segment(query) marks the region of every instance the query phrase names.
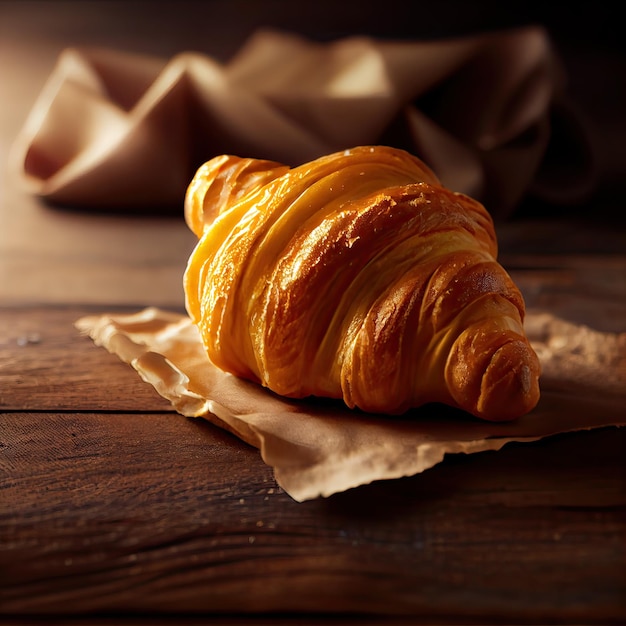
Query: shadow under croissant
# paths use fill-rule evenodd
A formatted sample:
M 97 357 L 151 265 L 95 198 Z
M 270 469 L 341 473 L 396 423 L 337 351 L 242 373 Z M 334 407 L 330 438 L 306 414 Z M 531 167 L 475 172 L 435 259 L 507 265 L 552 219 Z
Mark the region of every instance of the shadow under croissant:
M 402 414 L 390 416 L 394 421 L 405 422 L 413 422 L 426 419 L 435 419 L 441 422 L 463 420 L 471 422 L 484 423 L 480 419 L 465 411 L 442 403 L 429 403 L 411 409 Z M 347 408 L 343 401 L 337 399 L 316 397 L 309 397 L 298 400 L 289 399 L 289 402 L 299 403 L 303 404 L 303 410 L 309 411 L 313 410 L 317 413 L 326 413 L 333 414 L 339 411 L 348 411 L 355 416 L 362 416 L 364 420 L 373 419 L 385 419 L 385 416 L 368 413 L 357 408 Z M 269 394 L 279 397 L 268 389 Z
M 437 513 L 442 524 L 461 526 L 481 520 L 483 531 L 487 531 L 492 504 L 501 504 L 501 515 L 518 516 L 522 507 L 534 510 L 537 516 L 544 516 L 563 508 L 584 510 L 588 506 L 578 490 L 571 485 L 572 475 L 579 475 L 583 467 L 608 468 L 624 456 L 625 430 L 610 426 L 589 432 L 558 433 L 533 442 L 509 442 L 499 451 L 487 451 L 471 454 L 446 454 L 445 461 L 419 474 L 397 479 L 377 481 L 322 498 L 301 503 L 300 506 L 322 507 L 339 521 L 360 519 L 375 533 L 376 523 L 385 524 L 390 520 L 413 520 L 416 512 L 425 517 Z M 403 531 L 418 540 L 419 529 L 407 526 Z M 537 484 L 542 484 L 542 489 L 537 493 Z M 449 517 L 440 517 L 447 512 Z

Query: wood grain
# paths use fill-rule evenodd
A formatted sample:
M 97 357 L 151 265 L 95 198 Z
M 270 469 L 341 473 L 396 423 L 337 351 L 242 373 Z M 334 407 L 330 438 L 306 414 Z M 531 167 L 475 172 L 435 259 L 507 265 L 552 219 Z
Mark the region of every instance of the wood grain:
M 255 450 L 202 423 L 171 415 L 46 414 L 4 414 L 3 427 L 14 433 L 3 451 L 2 507 L 0 517 L 2 544 L 0 605 L 6 613 L 119 611 L 200 612 L 330 611 L 474 617 L 495 621 L 513 617 L 517 620 L 616 621 L 626 608 L 626 534 L 624 478 L 615 472 L 626 451 L 625 432 L 611 430 L 565 436 L 529 446 L 510 446 L 498 454 L 454 458 L 419 477 L 367 486 L 327 499 L 297 505 L 277 487 Z
M 17 307 L 0 308 L 0 410 L 45 410 L 156 411 L 171 410 L 171 405 L 158 395 L 151 386 L 144 384 L 130 367 L 94 344 L 89 338 L 82 336 L 73 324 L 80 316 L 105 312 L 103 308 L 55 306 L 43 307 Z M 117 307 L 107 307 L 106 311 L 114 311 Z
M 297 504 L 281 490 L 256 450 L 211 425 L 169 411 L 127 367 L 74 332 L 73 320 L 89 310 L 54 308 L 49 310 L 3 309 L 2 383 L 4 408 L 0 416 L 0 615 L 179 614 L 327 614 L 411 617 L 412 623 L 571 623 L 618 624 L 626 612 L 626 431 L 612 428 L 553 437 L 534 444 L 511 444 L 498 452 L 448 458 L 444 463 L 414 478 L 377 483 L 328 498 Z M 40 332 L 41 341 L 23 346 L 7 338 Z M 25 381 L 6 392 L 6 380 Z
M 586 325 L 603 332 L 626 332 L 626 256 L 615 254 L 560 254 L 536 253 L 515 254 L 510 252 L 501 255 L 500 260 L 524 295 L 527 310 L 546 311 L 573 323 Z

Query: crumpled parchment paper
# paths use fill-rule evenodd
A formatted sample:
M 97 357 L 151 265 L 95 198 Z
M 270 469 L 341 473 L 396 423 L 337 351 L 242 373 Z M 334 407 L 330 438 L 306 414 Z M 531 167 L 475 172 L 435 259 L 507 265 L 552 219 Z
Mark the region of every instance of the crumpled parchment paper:
M 259 30 L 226 65 L 200 53 L 188 51 L 166 60 L 112 49 L 72 48 L 63 51 L 13 146 L 11 161 L 18 178 L 29 191 L 56 203 L 101 209 L 173 206 L 179 209 L 187 185 L 200 164 L 219 154 L 271 159 L 293 166 L 342 149 L 378 143 L 403 148 L 422 158 L 451 190 L 463 192 L 483 202 L 494 215 L 507 215 L 527 192 L 555 202 L 575 200 L 586 194 L 594 179 L 593 158 L 582 122 L 567 99 L 565 75 L 546 32 L 538 26 L 431 41 L 382 41 L 357 35 L 321 44 L 287 32 Z
M 527 313 L 527 333 L 543 364 L 542 397 L 535 410 L 513 423 L 487 423 L 444 407 L 428 406 L 400 418 L 359 414 L 332 402 L 286 400 L 259 386 L 236 378 L 217 369 L 207 358 L 196 327 L 187 316 L 150 307 L 132 314 L 106 314 L 84 317 L 76 322 L 77 328 L 134 368 L 143 380 L 151 384 L 181 415 L 204 418 L 259 449 L 264 461 L 273 468 L 278 484 L 297 501 L 326 496 L 378 480 L 415 475 L 441 462 L 446 454 L 497 450 L 510 441 L 529 442 L 558 433 L 626 424 L 626 333 L 605 333 L 567 322 L 547 313 Z

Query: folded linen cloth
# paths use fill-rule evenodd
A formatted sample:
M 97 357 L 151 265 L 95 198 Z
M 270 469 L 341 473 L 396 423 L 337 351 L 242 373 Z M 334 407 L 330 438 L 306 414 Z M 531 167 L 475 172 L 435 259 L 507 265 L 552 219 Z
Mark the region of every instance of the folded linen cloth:
M 545 30 L 536 26 L 439 41 L 383 41 L 357 36 L 320 44 L 290 33 L 262 30 L 255 33 L 229 63 L 223 65 L 204 55 L 187 51 L 167 60 L 101 48 L 64 50 L 16 140 L 13 157 L 20 178 L 30 191 L 56 203 L 86 207 L 181 207 L 185 189 L 198 166 L 215 155 L 227 153 L 279 161 L 293 166 L 331 152 L 358 145 L 383 143 L 408 149 L 431 165 L 446 186 L 482 200 L 494 215 L 508 215 L 536 182 L 553 201 L 579 194 L 589 183 L 591 169 L 587 146 L 574 118 L 564 110 L 564 77 Z M 554 115 L 568 118 L 558 126 L 572 131 L 566 150 L 555 149 Z M 559 168 L 544 166 L 547 155 L 555 155 Z

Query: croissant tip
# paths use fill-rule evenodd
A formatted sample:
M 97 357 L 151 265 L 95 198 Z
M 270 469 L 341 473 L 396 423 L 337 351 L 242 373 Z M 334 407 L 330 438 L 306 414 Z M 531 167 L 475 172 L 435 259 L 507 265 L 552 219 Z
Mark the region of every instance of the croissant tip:
M 477 413 L 479 417 L 491 421 L 510 421 L 518 418 L 530 412 L 536 405 L 539 399 L 539 376 L 540 370 L 538 357 L 526 341 L 514 341 L 504 345 L 495 352 L 483 376 L 480 394 L 477 405 Z

